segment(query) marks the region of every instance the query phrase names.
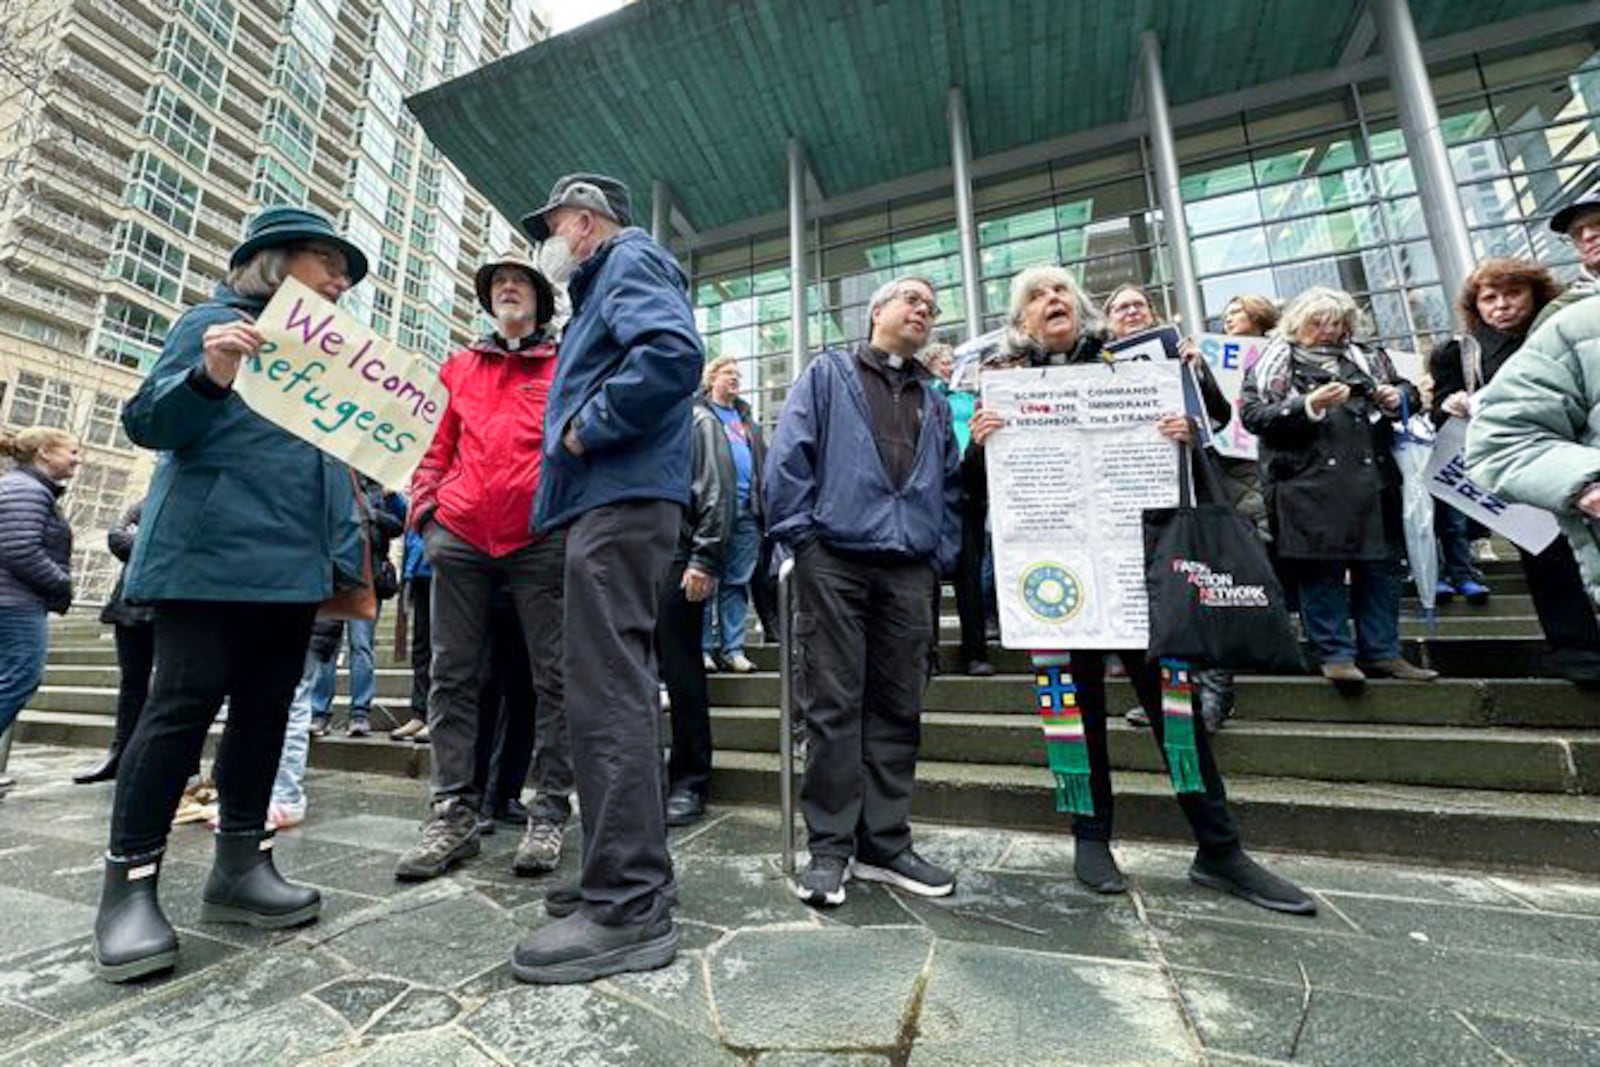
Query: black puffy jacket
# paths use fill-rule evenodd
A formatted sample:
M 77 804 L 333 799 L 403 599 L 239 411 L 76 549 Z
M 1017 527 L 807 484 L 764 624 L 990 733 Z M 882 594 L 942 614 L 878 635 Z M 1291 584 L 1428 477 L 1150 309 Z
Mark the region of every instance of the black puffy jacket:
M 0 608 L 40 608 L 64 614 L 71 602 L 70 562 L 73 535 L 56 502 L 64 490 L 32 465 L 24 465 L 0 474 Z
M 152 604 L 128 602 L 123 595 L 125 567 L 132 554 L 143 512 L 144 502 L 143 497 L 129 506 L 107 534 L 107 543 L 110 553 L 124 565 L 109 599 L 100 613 L 100 622 L 126 626 L 148 625 L 153 621 L 154 611 Z

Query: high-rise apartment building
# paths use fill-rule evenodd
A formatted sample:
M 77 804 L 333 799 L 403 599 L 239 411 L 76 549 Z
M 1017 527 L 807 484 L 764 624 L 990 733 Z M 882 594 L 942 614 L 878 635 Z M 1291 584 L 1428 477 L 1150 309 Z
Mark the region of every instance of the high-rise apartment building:
M 521 239 L 433 148 L 402 104 L 402 97 L 544 38 L 550 20 L 534 0 L 25 0 L 0 5 L 0 72 L 21 71 L 20 81 L 0 81 L 0 425 L 55 424 L 83 435 L 89 459 L 66 500 L 79 538 L 75 571 L 80 598 L 98 599 L 108 590 L 116 569 L 104 550 L 104 531 L 127 500 L 142 493 L 150 462 L 121 433 L 117 412 L 154 359 L 171 321 L 210 294 L 249 215 L 264 203 L 288 202 L 329 213 L 371 258 L 372 273 L 343 301 L 350 311 L 405 347 L 440 358 L 471 335 L 477 311 L 470 275 L 484 255 Z

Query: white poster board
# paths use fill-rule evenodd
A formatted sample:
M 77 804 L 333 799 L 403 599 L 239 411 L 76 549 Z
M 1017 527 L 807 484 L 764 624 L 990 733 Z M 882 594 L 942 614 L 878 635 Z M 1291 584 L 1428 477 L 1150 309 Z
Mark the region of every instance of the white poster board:
M 1436 434 L 1431 460 L 1425 472 L 1428 488 L 1434 497 L 1456 508 L 1530 553 L 1537 555 L 1550 545 L 1561 532 L 1556 518 L 1549 512 L 1526 505 L 1507 502 L 1484 489 L 1469 478 L 1465 458 L 1466 420 L 1451 417 Z
M 1180 363 L 1164 360 L 985 372 L 982 377 L 982 406 L 1004 416 L 1007 424 L 985 443 L 1002 644 L 1013 649 L 1140 649 L 1149 641 L 1141 511 L 1177 504 L 1179 449 L 1154 428 L 1159 416 L 1184 410 Z
M 243 360 L 233 388 L 252 409 L 275 424 L 393 490 L 404 487 L 430 443 L 449 396 L 430 362 L 402 351 L 295 279 L 287 278 L 255 323 L 267 338 L 257 356 Z

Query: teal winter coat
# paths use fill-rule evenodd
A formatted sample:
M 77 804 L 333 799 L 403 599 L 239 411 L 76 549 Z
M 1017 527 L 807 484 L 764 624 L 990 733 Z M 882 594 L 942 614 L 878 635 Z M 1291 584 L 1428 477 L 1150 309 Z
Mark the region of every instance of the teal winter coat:
M 123 426 L 134 443 L 160 451 L 135 545 L 125 576 L 124 596 L 141 601 L 180 600 L 315 603 L 361 580 L 361 537 L 350 469 L 252 411 L 235 392 L 219 388 L 203 374 L 202 336 L 208 327 L 258 315 L 265 305 L 219 285 L 212 299 L 189 310 L 172 325 L 157 364 L 122 411 Z
M 1536 506 L 1555 513 L 1574 550 L 1590 597 L 1600 603 L 1600 531 L 1575 509 L 1574 501 L 1589 484 L 1600 481 L 1600 299 L 1587 299 L 1568 306 L 1537 328 L 1480 394 L 1480 410 L 1469 423 L 1467 457 L 1472 479 L 1503 498 Z

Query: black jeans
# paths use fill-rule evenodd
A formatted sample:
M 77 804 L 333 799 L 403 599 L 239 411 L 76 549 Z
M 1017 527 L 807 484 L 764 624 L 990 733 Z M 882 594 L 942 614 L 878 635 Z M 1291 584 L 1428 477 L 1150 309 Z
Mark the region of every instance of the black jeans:
M 970 662 L 988 660 L 985 635 L 986 615 L 983 576 L 983 567 L 986 548 L 985 523 L 987 507 L 985 501 L 969 499 L 963 501 L 960 516 L 961 540 L 953 583 L 960 626 L 960 661 L 963 668 Z M 939 621 L 935 618 L 935 643 Z
M 483 801 L 481 810 L 486 813 L 503 812 L 511 800 L 520 798 L 532 764 L 537 697 L 530 681 L 532 672 L 523 632 L 509 588 L 497 588 L 491 599 L 490 633 L 486 679 L 479 702 L 480 718 L 476 750 L 475 781 Z M 542 794 L 534 802 L 544 818 L 562 825 L 570 815 L 570 800 L 565 793 L 559 798 Z
M 413 680 L 410 705 L 412 719 L 426 722 L 428 694 L 431 686 L 432 647 L 431 642 L 431 576 L 419 575 L 410 579 L 410 659 Z
M 131 856 L 162 849 L 187 779 L 198 762 L 208 729 L 226 697 L 231 705 L 215 767 L 220 809 L 220 829 L 225 832 L 260 830 L 265 822 L 283 739 L 289 704 L 303 669 L 317 605 L 187 601 L 158 602 L 154 624 L 155 671 L 150 695 L 124 752 L 116 783 L 109 847 L 112 855 Z
M 458 798 L 475 811 L 482 803 L 481 783 L 477 777 L 477 751 L 491 627 L 491 602 L 498 582 L 508 585 L 521 625 L 539 717 L 533 725 L 538 794 L 534 811 L 560 824 L 569 816 L 573 774 L 564 707 L 562 614 L 565 556 L 564 537 L 558 533 L 499 558 L 488 556 L 435 521 L 425 532 L 426 551 L 434 571 L 431 619 L 433 658 L 428 720 L 433 763 L 432 790 L 435 802 Z
M 114 639 L 119 670 L 119 685 L 113 746 L 124 747 L 131 736 L 148 697 L 155 652 L 153 624 L 147 623 L 131 625 L 117 623 L 114 628 Z
M 1073 677 L 1084 727 L 1090 765 L 1090 783 L 1095 815 L 1074 815 L 1073 835 L 1090 840 L 1109 841 L 1112 835 L 1114 808 L 1106 719 L 1105 652 L 1075 650 L 1071 652 Z M 1195 740 L 1204 792 L 1176 796 L 1200 849 L 1212 855 L 1227 854 L 1239 848 L 1238 830 L 1226 801 L 1225 789 L 1210 749 L 1208 736 L 1195 715 Z M 1164 739 L 1164 722 L 1161 711 L 1161 681 L 1159 665 L 1146 662 L 1142 652 L 1120 655 L 1140 703 L 1149 718 L 1153 738 L 1159 749 Z
M 701 634 L 707 601 L 690 603 L 679 586 L 686 566 L 680 563 L 673 565 L 662 585 L 655 639 L 661 674 L 671 702 L 671 748 L 668 777 L 670 790 L 688 790 L 705 799 L 711 771 L 713 747 L 706 676 L 701 653 Z
M 670 566 L 681 523 L 681 506 L 669 501 L 627 501 L 598 507 L 581 515 L 567 529 L 565 627 L 567 706 L 583 833 L 580 888 L 585 915 L 604 926 L 653 923 L 666 909 L 665 889 L 672 880 L 672 864 L 667 848 L 658 741 L 659 687 L 654 641 L 661 583 Z
M 859 857 L 869 861 L 890 860 L 911 845 L 909 818 L 920 737 L 920 718 L 932 626 L 930 586 L 938 579 L 927 561 L 868 561 L 839 554 L 814 541 L 797 552 L 795 578 L 797 605 L 794 628 L 798 667 L 795 692 L 797 711 L 809 734 L 807 765 L 800 798 L 813 856 Z
M 1600 651 L 1600 627 L 1597 623 L 1594 606 L 1589 599 L 1570 543 L 1565 536 L 1559 536 L 1542 553 L 1535 555 L 1518 549 L 1535 609 L 1548 642 L 1555 649 Z

